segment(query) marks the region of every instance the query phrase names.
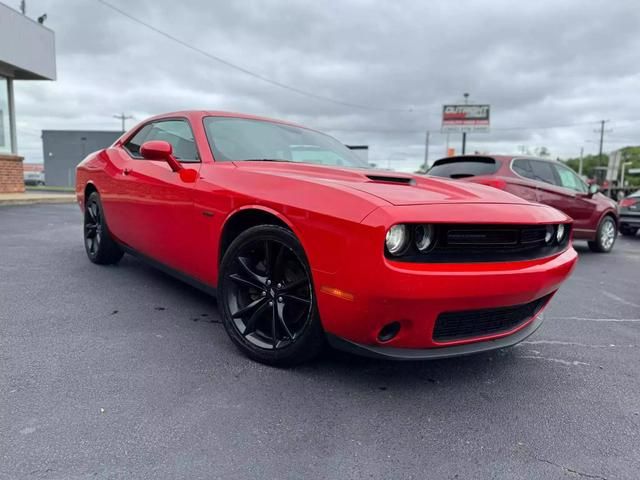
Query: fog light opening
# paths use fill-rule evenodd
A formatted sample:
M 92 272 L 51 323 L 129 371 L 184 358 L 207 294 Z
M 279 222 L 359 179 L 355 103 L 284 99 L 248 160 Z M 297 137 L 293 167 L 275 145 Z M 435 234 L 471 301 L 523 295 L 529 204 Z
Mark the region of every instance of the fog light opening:
M 387 342 L 391 340 L 396 337 L 400 330 L 401 326 L 399 322 L 395 321 L 382 327 L 378 335 L 378 340 L 381 342 Z

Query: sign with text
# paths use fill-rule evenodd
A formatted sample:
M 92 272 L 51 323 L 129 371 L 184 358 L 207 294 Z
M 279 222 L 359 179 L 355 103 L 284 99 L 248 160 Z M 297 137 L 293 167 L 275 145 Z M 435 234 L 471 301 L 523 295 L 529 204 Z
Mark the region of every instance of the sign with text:
M 443 105 L 442 128 L 442 132 L 488 132 L 490 127 L 490 105 L 455 104 L 457 105 Z

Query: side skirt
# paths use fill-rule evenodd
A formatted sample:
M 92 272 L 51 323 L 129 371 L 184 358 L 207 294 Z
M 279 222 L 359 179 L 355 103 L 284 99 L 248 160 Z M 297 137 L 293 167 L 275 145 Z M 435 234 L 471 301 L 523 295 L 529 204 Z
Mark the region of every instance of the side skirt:
M 215 297 L 217 296 L 217 289 L 188 275 L 183 272 L 168 266 L 129 247 L 123 244 L 119 243 L 119 246 L 127 253 L 137 258 L 147 264 L 195 288 L 196 288 L 209 295 Z

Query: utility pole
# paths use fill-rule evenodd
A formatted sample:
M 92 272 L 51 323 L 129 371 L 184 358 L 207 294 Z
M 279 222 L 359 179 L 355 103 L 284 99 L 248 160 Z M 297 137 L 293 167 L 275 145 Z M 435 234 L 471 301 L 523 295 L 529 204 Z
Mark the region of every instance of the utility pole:
M 600 129 L 598 130 L 594 130 L 595 134 L 599 132 L 600 136 L 599 143 L 599 151 L 598 166 L 602 166 L 603 145 L 603 141 L 605 132 L 605 124 L 609 122 L 609 120 L 601 120 L 600 124 Z M 611 130 L 606 130 L 606 134 L 607 133 L 611 132 Z
M 121 130 L 124 134 L 125 130 L 125 120 L 129 119 L 133 119 L 133 116 L 127 115 L 124 114 L 124 112 L 118 115 L 113 115 L 114 118 L 122 120 L 121 121 Z
M 22 15 L 26 15 L 26 0 L 21 0 L 20 5 L 20 10 L 22 14 Z
M 462 137 L 462 155 L 464 155 L 466 151 L 466 139 L 467 133 L 464 131 L 463 130 Z M 464 98 L 465 105 L 469 103 L 468 102 L 469 93 L 464 92 L 466 93 L 463 94 Z
M 428 167 L 429 147 L 430 139 L 430 132 L 428 129 L 426 132 L 425 145 L 425 149 L 424 164 L 423 168 L 425 172 L 427 171 Z

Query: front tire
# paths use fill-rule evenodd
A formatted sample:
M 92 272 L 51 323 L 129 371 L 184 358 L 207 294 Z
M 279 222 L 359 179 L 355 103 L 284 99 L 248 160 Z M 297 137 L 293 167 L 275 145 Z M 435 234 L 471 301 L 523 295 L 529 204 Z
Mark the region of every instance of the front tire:
M 615 221 L 612 216 L 606 215 L 601 221 L 598 227 L 595 241 L 588 241 L 588 246 L 593 252 L 602 253 L 609 253 L 613 248 L 617 235 L 617 226 Z
M 246 355 L 256 361 L 275 366 L 290 366 L 310 360 L 320 352 L 324 344 L 324 334 L 318 314 L 310 269 L 302 246 L 291 231 L 276 225 L 263 225 L 250 228 L 239 235 L 228 248 L 221 263 L 219 282 L 219 301 L 225 329 L 233 342 Z
M 112 238 L 108 230 L 103 209 L 98 192 L 92 192 L 87 199 L 85 206 L 84 217 L 84 240 L 85 250 L 90 261 L 94 263 L 102 265 L 115 264 L 122 258 L 124 252 Z

